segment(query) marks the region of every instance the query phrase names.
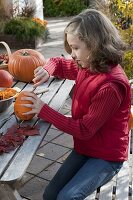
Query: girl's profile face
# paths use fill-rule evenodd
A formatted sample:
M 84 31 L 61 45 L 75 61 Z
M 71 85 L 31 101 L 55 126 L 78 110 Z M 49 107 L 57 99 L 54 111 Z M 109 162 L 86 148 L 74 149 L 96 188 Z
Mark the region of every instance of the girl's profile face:
M 67 34 L 67 41 L 70 47 L 72 52 L 71 53 L 72 58 L 77 62 L 77 64 L 83 68 L 87 68 L 88 66 L 88 61 L 89 51 L 85 43 L 85 42 L 80 40 L 79 37 L 76 36 L 72 34 L 68 33 Z

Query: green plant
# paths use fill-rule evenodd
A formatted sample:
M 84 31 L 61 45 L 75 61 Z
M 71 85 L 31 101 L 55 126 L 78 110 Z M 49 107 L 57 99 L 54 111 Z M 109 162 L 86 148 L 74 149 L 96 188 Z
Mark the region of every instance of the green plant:
M 129 79 L 133 79 L 133 51 L 132 50 L 128 50 L 125 54 L 122 65 L 123 65 L 125 71 Z
M 60 7 L 60 15 L 63 16 L 68 16 L 66 15 L 72 16 L 77 14 L 82 10 L 86 8 L 86 6 L 80 1 L 82 0 L 72 0 L 74 1 L 70 0 L 61 0 L 59 5 Z
M 111 14 L 111 18 L 114 23 L 119 30 L 121 34 L 128 46 L 127 51 L 125 51 L 124 59 L 123 60 L 122 64 L 127 75 L 129 79 L 133 78 L 133 11 L 132 13 L 133 7 L 133 3 L 132 1 L 122 0 L 112 0 L 111 2 L 110 0 L 109 9 Z
M 47 21 L 46 20 L 42 20 L 38 18 L 34 18 L 34 16 L 36 12 L 36 8 L 34 4 L 29 2 L 28 0 L 19 0 L 21 1 L 19 2 L 24 4 L 24 6 L 20 8 L 17 0 L 15 0 L 14 3 L 14 5 L 12 9 L 10 9 L 10 17 L 8 17 L 5 15 L 5 11 L 0 2 L 0 12 L 1 10 L 0 19 L 0 25 L 1 29 L 0 30 L 0 34 L 5 35 L 3 34 L 12 35 L 17 39 L 23 41 L 28 41 L 32 40 L 33 41 L 36 39 L 34 38 L 40 37 L 44 40 L 45 40 L 47 35 L 48 35 L 47 25 Z
M 78 0 L 43 0 L 44 6 L 44 12 L 45 16 L 49 17 L 62 16 L 72 16 L 77 14 L 84 9 L 87 8 L 87 5 L 84 4 L 84 1 Z
M 3 29 L 4 34 L 14 35 L 17 39 L 25 41 L 32 40 L 36 38 L 37 37 L 42 37 L 45 33 L 46 29 L 46 25 L 44 25 L 44 26 L 36 22 L 31 18 L 15 17 L 17 18 L 13 18 L 7 21 L 4 26 L 4 31 Z

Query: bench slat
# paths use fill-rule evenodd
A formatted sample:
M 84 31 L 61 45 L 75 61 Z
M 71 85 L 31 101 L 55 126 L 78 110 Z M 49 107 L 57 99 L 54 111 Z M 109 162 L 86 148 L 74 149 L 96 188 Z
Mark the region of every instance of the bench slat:
M 129 184 L 129 164 L 126 160 L 126 162 L 124 162 L 123 166 L 119 173 L 118 172 L 117 181 L 116 195 L 116 199 L 121 200 L 128 200 L 129 198 L 128 199 Z
M 100 188 L 99 200 L 112 200 L 113 190 L 114 181 L 112 180 L 110 181 L 106 184 Z
M 92 194 L 85 198 L 85 200 L 95 200 L 96 195 L 96 191 L 92 193 Z

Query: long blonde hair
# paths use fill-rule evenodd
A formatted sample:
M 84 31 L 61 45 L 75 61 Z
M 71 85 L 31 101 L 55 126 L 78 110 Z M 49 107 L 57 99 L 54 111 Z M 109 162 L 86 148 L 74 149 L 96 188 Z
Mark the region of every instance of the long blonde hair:
M 67 33 L 70 33 L 74 35 L 79 37 L 79 39 L 85 42 L 89 50 L 88 61 L 89 67 L 91 71 L 96 72 L 108 72 L 109 70 L 109 66 L 112 65 L 116 65 L 122 61 L 123 53 L 126 47 L 125 43 L 123 42 L 117 29 L 116 28 L 109 19 L 108 17 L 107 17 L 101 12 L 97 10 L 93 9 L 87 9 L 76 16 L 72 18 L 72 19 L 67 26 L 64 31 L 65 36 L 64 39 L 64 45 L 66 50 L 70 55 L 71 53 L 71 49 L 67 41 Z

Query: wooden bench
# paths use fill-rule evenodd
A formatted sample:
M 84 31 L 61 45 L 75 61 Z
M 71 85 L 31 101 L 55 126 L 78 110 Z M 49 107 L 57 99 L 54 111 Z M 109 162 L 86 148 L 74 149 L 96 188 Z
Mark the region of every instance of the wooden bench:
M 20 200 L 22 199 L 17 190 L 17 188 L 30 163 L 38 148 L 43 139 L 47 133 L 51 125 L 48 123 L 38 119 L 39 118 L 35 117 L 31 121 L 27 123 L 31 125 L 35 124 L 37 121 L 40 128 L 40 135 L 28 137 L 24 142 L 23 145 L 14 150 L 9 153 L 5 153 L 1 155 L 0 156 L 0 200 Z M 43 85 L 38 87 L 36 91 L 40 91 L 43 89 L 48 87 L 49 88 L 49 92 L 42 94 L 40 94 L 41 99 L 43 100 L 56 110 L 60 110 L 65 101 L 69 94 L 73 86 L 74 82 L 69 80 L 64 80 L 56 79 L 51 77 L 49 81 Z M 8 110 L 2 113 L 0 113 L 0 132 L 4 132 L 5 133 L 7 129 L 11 127 L 16 121 L 15 116 L 13 110 L 13 104 Z M 18 87 L 22 90 L 32 90 L 32 84 L 28 84 L 21 82 L 16 82 L 18 83 L 14 83 L 14 87 Z

